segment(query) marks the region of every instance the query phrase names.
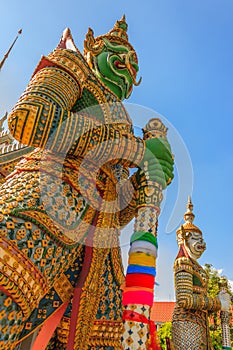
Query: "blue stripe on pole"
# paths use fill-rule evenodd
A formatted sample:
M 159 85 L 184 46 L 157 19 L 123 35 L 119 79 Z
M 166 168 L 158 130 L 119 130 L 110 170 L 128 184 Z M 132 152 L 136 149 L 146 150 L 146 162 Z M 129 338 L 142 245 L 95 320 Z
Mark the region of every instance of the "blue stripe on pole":
M 156 275 L 156 271 L 155 267 L 151 267 L 138 265 L 132 265 L 134 264 L 130 265 L 129 265 L 127 269 L 127 274 L 139 273 L 143 273 L 148 274 L 155 276 Z

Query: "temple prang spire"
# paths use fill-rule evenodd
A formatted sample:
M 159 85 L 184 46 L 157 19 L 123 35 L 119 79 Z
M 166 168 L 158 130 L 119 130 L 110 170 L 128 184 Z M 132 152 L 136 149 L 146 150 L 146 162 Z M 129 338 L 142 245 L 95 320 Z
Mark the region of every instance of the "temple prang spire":
M 9 55 L 17 40 L 19 36 L 22 33 L 22 29 L 21 28 L 18 32 L 18 34 L 11 45 L 6 53 L 3 58 L 1 62 L 0 63 L 0 70 L 1 70 L 5 62 Z

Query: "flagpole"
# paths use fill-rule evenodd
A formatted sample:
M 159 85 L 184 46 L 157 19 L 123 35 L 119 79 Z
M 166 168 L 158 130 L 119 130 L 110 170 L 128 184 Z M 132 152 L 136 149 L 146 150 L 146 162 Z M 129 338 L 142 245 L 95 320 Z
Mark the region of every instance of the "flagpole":
M 5 62 L 8 57 L 8 56 L 10 53 L 17 40 L 19 36 L 22 32 L 22 30 L 21 28 L 18 32 L 18 34 L 14 40 L 10 47 L 4 56 L 1 62 L 0 63 L 0 70 L 1 70 Z

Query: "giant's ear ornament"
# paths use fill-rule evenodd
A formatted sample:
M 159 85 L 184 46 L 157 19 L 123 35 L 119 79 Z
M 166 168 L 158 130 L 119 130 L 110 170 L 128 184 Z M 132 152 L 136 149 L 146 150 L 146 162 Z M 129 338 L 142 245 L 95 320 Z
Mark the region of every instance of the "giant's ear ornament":
M 183 244 L 187 237 L 186 234 L 186 232 L 183 225 L 181 225 L 179 229 L 179 232 L 177 232 L 177 238 L 178 244 Z
M 183 225 L 181 225 L 181 236 L 183 240 L 186 240 L 188 237 L 188 235 L 185 230 Z
M 72 50 L 76 52 L 80 52 L 79 51 L 74 42 L 71 32 L 69 28 L 66 28 L 63 32 L 62 36 L 58 45 L 57 48 L 64 49 L 68 49 Z
M 104 42 L 102 41 L 98 41 L 94 38 L 94 34 L 93 30 L 89 27 L 86 35 L 86 39 L 84 41 L 84 55 L 87 55 L 88 52 L 95 56 L 99 54 L 102 50 L 104 46 Z

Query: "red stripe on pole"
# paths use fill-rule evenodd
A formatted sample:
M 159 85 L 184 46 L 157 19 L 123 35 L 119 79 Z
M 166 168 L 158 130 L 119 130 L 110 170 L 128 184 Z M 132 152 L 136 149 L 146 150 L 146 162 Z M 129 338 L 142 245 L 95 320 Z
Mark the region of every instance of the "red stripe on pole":
M 153 275 L 138 273 L 134 273 L 130 274 L 127 274 L 126 276 L 125 283 L 126 287 L 144 287 L 152 289 L 154 288 L 154 285 L 155 279 Z

